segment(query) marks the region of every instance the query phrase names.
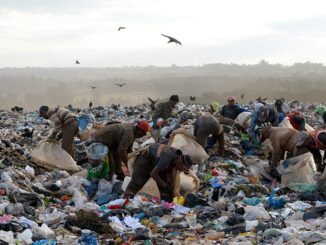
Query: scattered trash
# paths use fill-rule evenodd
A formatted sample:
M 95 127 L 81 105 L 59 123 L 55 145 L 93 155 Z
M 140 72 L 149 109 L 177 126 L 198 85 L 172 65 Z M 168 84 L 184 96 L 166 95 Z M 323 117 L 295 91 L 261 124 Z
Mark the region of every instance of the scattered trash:
M 225 130 L 225 154 L 221 158 L 215 145 L 209 151 L 209 155 L 195 140 L 191 134 L 193 127 L 191 120 L 180 123 L 179 116 L 182 112 L 177 110 L 173 120 L 166 120 L 163 129 L 158 131 L 160 143 L 168 143 L 191 156 L 195 164 L 192 169 L 194 176 L 180 174 L 180 194 L 168 201 L 160 199 L 160 193 L 156 183 L 152 178 L 133 198 L 125 198 L 123 194 L 131 179 L 128 175 L 120 182 L 114 177 L 109 179 L 110 166 L 109 149 L 103 145 L 75 139 L 76 155 L 76 162 L 63 150 L 57 142 L 49 142 L 45 139 L 51 132 L 49 122 L 38 117 L 36 113 L 23 112 L 19 115 L 0 110 L 0 177 L 0 244 L 29 244 L 44 245 L 67 244 L 177 244 L 301 244 L 320 243 L 326 241 L 325 232 L 326 195 L 325 190 L 326 172 L 318 173 L 311 152 L 281 161 L 277 170 L 281 175 L 281 183 L 270 176 L 269 163 L 271 155 L 270 141 L 258 142 L 250 142 L 249 135 L 243 130 L 250 126 L 251 115 L 254 105 L 249 105 L 248 110 L 235 121 L 242 126 L 242 133 L 236 132 L 235 128 Z M 149 119 L 149 108 L 145 106 L 133 107 L 113 107 L 95 108 L 78 112 L 78 124 L 81 136 L 88 140 L 92 132 L 109 122 L 125 122 L 134 123 L 144 116 Z M 199 105 L 181 105 L 179 109 L 185 110 L 196 118 L 206 107 Z M 135 141 L 134 150 L 154 142 L 152 137 L 146 136 Z M 314 128 L 319 124 L 312 121 L 307 105 L 298 103 L 299 108 Z M 31 138 L 21 136 L 21 132 L 27 127 L 34 130 Z M 133 175 L 133 166 L 128 164 L 128 172 Z M 285 119 L 282 126 L 289 126 Z

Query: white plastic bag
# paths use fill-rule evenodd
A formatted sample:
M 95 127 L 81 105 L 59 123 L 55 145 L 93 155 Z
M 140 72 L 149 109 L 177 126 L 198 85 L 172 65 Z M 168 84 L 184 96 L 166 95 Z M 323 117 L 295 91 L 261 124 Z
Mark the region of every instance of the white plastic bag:
M 313 184 L 316 182 L 314 178 L 314 176 L 316 172 L 316 166 L 312 155 L 309 151 L 308 153 L 287 159 L 282 161 L 277 169 L 280 174 L 282 175 L 281 177 L 281 181 L 282 185 L 287 186 L 294 183 L 304 183 Z

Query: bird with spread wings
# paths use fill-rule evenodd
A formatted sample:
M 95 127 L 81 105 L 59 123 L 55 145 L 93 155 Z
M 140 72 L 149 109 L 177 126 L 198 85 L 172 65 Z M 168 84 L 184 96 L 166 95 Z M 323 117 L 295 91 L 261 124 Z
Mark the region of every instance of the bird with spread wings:
M 173 42 L 177 44 L 182 45 L 181 42 L 173 37 L 162 34 L 161 33 L 162 36 L 168 38 L 169 39 L 168 43 L 172 43 Z

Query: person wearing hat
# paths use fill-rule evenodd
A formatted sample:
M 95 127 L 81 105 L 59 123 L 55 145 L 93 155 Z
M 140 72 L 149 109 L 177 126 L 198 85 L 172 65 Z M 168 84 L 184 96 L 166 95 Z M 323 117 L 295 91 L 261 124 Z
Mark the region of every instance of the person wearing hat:
M 305 123 L 306 123 L 305 119 L 302 114 L 298 111 L 296 110 L 294 110 L 285 115 L 288 117 L 290 123 L 293 127 L 295 129 L 299 131 L 305 131 Z
M 48 119 L 52 121 L 54 125 L 53 133 L 48 137 L 48 140 L 62 140 L 62 148 L 74 158 L 74 146 L 73 144 L 74 138 L 78 133 L 78 128 L 77 119 L 76 115 L 67 109 L 63 107 L 58 107 L 50 109 L 48 106 L 41 106 L 39 110 L 39 115 L 45 119 Z
M 147 150 L 138 155 L 134 163 L 133 172 L 131 180 L 126 189 L 124 197 L 132 198 L 147 182 L 152 177 L 157 184 L 162 200 L 171 201 L 174 196 L 179 196 L 180 181 L 179 174 L 182 170 L 185 174 L 189 174 L 192 164 L 191 156 L 184 155 L 181 151 L 166 145 L 156 143 L 149 146 Z
M 235 102 L 235 96 L 229 96 L 228 99 L 228 104 L 223 106 L 220 113 L 221 115 L 222 116 L 230 119 L 235 120 L 240 113 L 245 111 L 246 110 L 242 108 L 237 104 Z
M 271 107 L 267 106 L 262 106 L 256 111 L 252 114 L 252 118 L 250 127 L 249 131 L 249 135 L 251 140 L 252 141 L 256 139 L 256 129 L 264 124 L 269 124 L 272 126 L 277 126 L 277 113 L 275 109 Z
M 117 174 L 118 178 L 123 180 L 124 176 L 121 168 L 123 161 L 127 166 L 128 158 L 128 153 L 132 152 L 132 147 L 135 139 L 145 136 L 150 129 L 150 127 L 147 121 L 142 120 L 135 125 L 125 123 L 123 124 L 113 124 L 107 125 L 95 132 L 92 136 L 92 141 L 98 143 L 104 144 L 109 148 L 110 172 L 110 178 L 112 178 L 113 173 Z
M 210 115 L 205 115 L 200 117 L 195 121 L 194 128 L 194 135 L 197 139 L 197 141 L 203 148 L 207 149 L 211 148 L 218 140 L 219 145 L 218 146 L 220 155 L 223 155 L 225 150 L 224 147 L 224 130 L 217 119 L 214 117 Z M 208 139 L 211 134 L 212 136 L 212 140 L 209 145 L 207 145 L 208 141 Z
M 169 100 L 169 101 L 162 103 L 158 104 L 158 105 L 155 111 L 153 112 L 152 119 L 154 123 L 155 126 L 157 119 L 162 118 L 163 120 L 167 120 L 167 119 L 172 117 L 172 112 L 176 105 L 179 101 L 179 99 L 178 95 L 172 95 Z

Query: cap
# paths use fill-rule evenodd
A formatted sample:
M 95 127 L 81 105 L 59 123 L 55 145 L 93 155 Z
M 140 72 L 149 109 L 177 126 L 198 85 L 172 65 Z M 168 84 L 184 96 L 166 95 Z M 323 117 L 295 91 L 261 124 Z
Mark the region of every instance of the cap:
M 214 101 L 214 102 L 211 103 L 211 106 L 214 111 L 214 112 L 218 110 L 220 106 L 220 104 L 219 103 Z
M 181 158 L 183 165 L 183 171 L 187 174 L 188 174 L 191 167 L 193 163 L 191 157 L 188 155 L 182 155 Z
M 179 98 L 178 95 L 173 95 L 170 97 L 170 101 L 179 102 Z
M 143 121 L 138 122 L 137 127 L 144 131 L 146 133 L 149 131 L 150 127 L 149 123 L 147 121 L 141 120 Z
M 235 99 L 235 96 L 229 96 L 228 99 L 228 101 L 235 101 L 236 97 Z

